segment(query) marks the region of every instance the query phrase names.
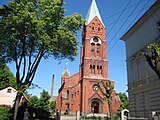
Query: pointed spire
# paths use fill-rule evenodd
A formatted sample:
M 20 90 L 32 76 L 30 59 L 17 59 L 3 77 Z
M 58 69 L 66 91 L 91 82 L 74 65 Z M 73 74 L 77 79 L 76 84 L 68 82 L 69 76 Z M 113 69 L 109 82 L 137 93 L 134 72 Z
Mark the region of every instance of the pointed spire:
M 62 76 L 66 76 L 69 77 L 70 75 L 68 68 L 67 70 L 68 63 L 66 63 L 66 66 L 62 74 Z
M 69 77 L 70 75 L 69 70 L 66 68 L 65 68 L 62 74 L 62 76 Z
M 104 27 L 104 25 L 100 15 L 97 5 L 95 0 L 92 0 L 92 2 L 89 8 L 86 18 L 86 23 L 85 24 L 87 25 L 92 21 L 95 16 L 97 16 L 99 20 L 100 20 Z

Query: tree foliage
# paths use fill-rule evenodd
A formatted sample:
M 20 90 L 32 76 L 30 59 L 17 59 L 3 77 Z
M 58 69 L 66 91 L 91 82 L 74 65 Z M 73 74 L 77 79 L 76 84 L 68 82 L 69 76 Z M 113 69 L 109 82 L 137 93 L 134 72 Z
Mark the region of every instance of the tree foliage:
M 17 87 L 21 92 L 17 92 L 16 102 L 15 104 L 17 107 L 15 107 L 15 117 L 18 110 L 18 102 L 20 101 L 20 97 L 22 96 L 22 92 L 26 90 L 31 85 L 39 65 L 42 59 L 46 59 L 51 56 L 56 59 L 60 60 L 64 58 L 67 58 L 74 61 L 74 58 L 77 54 L 77 48 L 78 42 L 76 38 L 76 30 L 79 30 L 84 21 L 82 19 L 80 15 L 76 13 L 72 15 L 68 16 L 64 16 L 65 11 L 63 7 L 64 3 L 63 0 L 14 0 L 10 2 L 9 1 L 8 5 L 3 6 L 0 19 L 0 63 L 5 63 L 14 62 L 16 69 L 16 81 Z
M 39 98 L 35 107 L 37 108 L 41 108 L 45 110 L 49 110 L 49 106 L 50 104 L 49 99 L 50 101 L 50 96 L 47 91 L 43 90 L 41 93 L 40 98 Z
M 49 100 L 50 100 L 50 97 L 47 91 L 43 90 L 40 94 L 40 98 L 39 98 L 36 96 L 34 96 L 30 97 L 30 102 L 28 103 L 28 107 L 29 107 L 31 111 L 30 112 L 31 114 L 35 113 L 37 119 L 38 118 L 44 118 L 49 117 L 50 113 L 49 114 L 49 109 L 50 111 L 52 107 L 53 110 L 55 108 L 54 104 L 56 103 L 52 103 L 52 106 L 51 104 Z
M 34 108 L 37 106 L 38 97 L 36 96 L 32 96 L 32 98 L 31 96 L 29 100 L 31 101 L 27 104 L 30 104 L 28 105 Z
M 146 60 L 150 66 L 155 72 L 158 76 L 160 79 L 160 48 L 158 44 L 154 43 L 152 44 L 151 44 L 147 46 L 148 50 L 147 52 L 143 53 L 146 58 Z
M 80 29 L 81 24 L 82 25 L 83 21 L 80 15 L 76 14 L 69 16 L 64 17 L 65 10 L 62 8 L 63 2 L 62 0 L 25 0 L 21 1 L 17 0 L 13 0 L 13 1 L 9 3 L 6 10 L 2 15 L 0 19 L 0 31 L 1 29 L 0 38 L 0 60 L 6 63 L 11 62 L 15 62 L 17 72 L 16 73 L 17 83 L 19 87 L 21 84 L 30 86 L 31 84 L 38 66 L 42 58 L 47 58 L 52 55 L 54 58 L 59 59 L 67 58 L 73 61 L 73 56 L 77 55 L 77 45 L 78 43 L 76 39 L 76 30 Z M 20 70 L 23 70 L 22 74 L 21 75 Z
M 56 105 L 56 99 L 55 101 L 51 101 L 50 104 L 50 110 L 53 112 L 51 113 L 55 113 L 56 109 L 55 111 Z
M 125 93 L 121 93 L 121 92 L 117 95 L 119 95 L 121 102 L 120 106 L 118 110 L 121 110 L 119 111 L 126 109 L 128 109 L 128 98 L 126 94 Z
M 16 88 L 16 79 L 13 75 L 8 66 L 4 64 L 0 64 L 0 88 L 5 88 L 3 87 L 11 86 L 15 88 Z
M 0 106 L 0 120 L 9 120 L 9 118 L 11 115 L 11 113 L 9 111 L 10 109 L 3 106 Z

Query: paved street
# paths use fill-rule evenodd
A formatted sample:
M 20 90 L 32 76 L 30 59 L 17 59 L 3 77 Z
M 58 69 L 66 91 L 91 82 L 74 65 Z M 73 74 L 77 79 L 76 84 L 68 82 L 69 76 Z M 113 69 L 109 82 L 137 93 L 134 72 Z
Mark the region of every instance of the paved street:
M 61 116 L 61 120 L 76 120 L 76 117 L 74 116 Z

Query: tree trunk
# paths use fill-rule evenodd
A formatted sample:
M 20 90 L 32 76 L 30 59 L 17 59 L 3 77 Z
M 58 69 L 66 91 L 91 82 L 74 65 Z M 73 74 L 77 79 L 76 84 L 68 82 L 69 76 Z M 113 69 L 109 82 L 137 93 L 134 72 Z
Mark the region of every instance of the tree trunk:
M 109 110 L 110 120 L 114 120 L 113 116 L 112 107 L 112 100 L 108 100 L 108 104 Z
M 23 94 L 19 92 L 17 92 L 17 93 L 14 106 L 14 120 L 16 120 L 18 111 L 19 105 L 20 100 Z

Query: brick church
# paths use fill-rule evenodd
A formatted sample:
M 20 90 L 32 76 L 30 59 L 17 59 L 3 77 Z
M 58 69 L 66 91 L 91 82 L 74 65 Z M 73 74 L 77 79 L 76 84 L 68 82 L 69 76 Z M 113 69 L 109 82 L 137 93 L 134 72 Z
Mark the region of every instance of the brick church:
M 61 83 L 62 81 L 61 87 L 60 87 L 57 99 L 56 109 L 61 111 L 63 114 L 68 109 L 70 113 L 75 114 L 77 110 L 78 112 L 79 110 L 82 115 L 91 113 L 108 114 L 109 112 L 108 104 L 107 104 L 106 100 L 99 90 L 98 86 L 96 85 L 98 81 L 106 81 L 109 79 L 108 76 L 108 66 L 107 53 L 106 30 L 98 10 L 95 0 L 92 0 L 92 2 L 88 11 L 88 13 L 86 17 L 86 21 L 83 27 L 82 34 L 82 47 L 81 47 L 79 72 L 75 74 L 71 77 L 67 68 L 65 68 L 62 74 Z M 112 95 L 112 99 L 113 113 L 115 113 L 120 105 L 120 101 L 118 96 L 115 91 L 116 90 L 113 90 Z M 112 81 L 112 85 L 114 85 L 114 81 Z

